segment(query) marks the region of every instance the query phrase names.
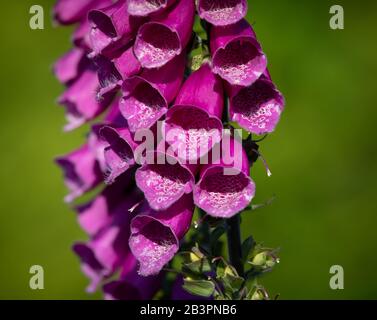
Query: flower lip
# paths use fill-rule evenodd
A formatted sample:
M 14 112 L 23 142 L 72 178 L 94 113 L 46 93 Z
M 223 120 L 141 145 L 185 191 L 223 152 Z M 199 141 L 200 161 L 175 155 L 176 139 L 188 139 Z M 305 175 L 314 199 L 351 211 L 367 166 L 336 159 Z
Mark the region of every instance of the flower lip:
M 71 202 L 84 193 L 96 187 L 101 181 L 101 171 L 99 165 L 94 156 L 87 145 L 85 145 L 67 155 L 58 157 L 55 160 L 56 164 L 60 166 L 63 171 L 65 178 L 65 182 L 70 192 L 65 198 L 65 202 Z
M 173 148 L 177 148 L 179 150 L 174 150 L 175 152 L 181 160 L 190 161 L 199 159 L 210 151 L 216 143 L 220 142 L 222 137 L 222 132 L 223 126 L 221 120 L 214 116 L 209 115 L 205 110 L 199 107 L 191 105 L 176 105 L 168 110 L 164 127 L 167 141 Z
M 235 93 L 231 93 L 230 106 L 230 114 L 232 121 L 237 121 L 241 127 L 255 134 L 261 135 L 262 134 L 273 132 L 280 118 L 280 115 L 284 108 L 284 99 L 282 95 L 275 87 L 271 81 L 263 77 L 256 81 L 253 85 L 239 89 L 237 88 Z
M 148 164 L 146 161 L 135 173 L 136 183 L 139 189 L 143 191 L 148 202 L 151 208 L 155 210 L 165 210 L 178 201 L 183 195 L 191 192 L 195 181 L 194 175 L 188 167 L 178 162 L 178 160 L 175 156 L 159 151 L 148 151 L 147 154 L 146 159 L 153 159 L 153 164 Z
M 94 26 L 100 30 L 105 35 L 111 38 L 116 38 L 117 36 L 117 32 L 116 28 L 113 23 L 111 17 L 109 16 L 104 12 L 96 9 L 89 12 L 88 17 L 89 21 L 91 21 Z
M 71 131 L 83 125 L 86 121 L 85 117 L 78 109 L 76 104 L 68 100 L 64 100 L 64 98 L 58 99 L 58 103 L 64 105 L 66 109 L 66 117 L 67 123 L 63 128 L 65 132 Z
M 89 10 L 109 5 L 111 4 L 111 0 L 58 0 L 53 9 L 53 17 L 54 21 L 60 24 L 65 25 L 76 23 L 85 18 L 86 14 Z
M 112 101 L 114 96 L 112 93 L 105 94 L 99 101 L 97 98 L 97 94 L 99 87 L 99 81 L 96 72 L 90 67 L 85 70 L 75 81 L 70 84 L 63 94 L 58 99 L 58 103 L 64 106 L 66 110 L 66 118 L 68 123 L 64 128 L 65 131 L 70 131 L 93 119 L 103 112 Z
M 130 15 L 139 16 L 147 16 L 151 14 L 157 13 L 166 8 L 171 3 L 175 1 L 173 0 L 129 0 L 128 2 L 128 6 L 127 10 Z
M 210 215 L 214 217 L 225 218 L 230 218 L 245 209 L 255 195 L 255 185 L 251 178 L 239 169 L 233 168 L 230 170 L 234 170 L 233 174 L 224 175 L 224 166 L 216 165 L 207 168 L 203 173 L 200 180 L 194 188 L 194 203 L 204 210 Z
M 76 79 L 81 72 L 85 69 L 89 63 L 87 58 L 85 54 L 85 51 L 80 48 L 74 48 L 69 51 L 60 58 L 58 60 L 53 67 L 53 71 L 56 77 L 61 83 L 68 84 Z
M 101 264 L 96 258 L 93 251 L 91 250 L 87 244 L 81 243 L 77 243 L 73 245 L 73 249 L 75 253 L 77 253 L 81 258 L 82 256 L 83 261 L 91 266 L 94 270 L 98 270 L 102 269 L 102 265 Z
M 103 270 L 103 266 L 101 264 L 97 259 L 94 252 L 87 244 L 83 243 L 77 243 L 73 245 L 72 250 L 78 255 L 82 262 L 82 266 L 81 268 L 83 272 L 91 281 L 91 282 L 87 288 L 87 292 L 91 293 L 95 292 L 97 287 L 103 278 L 103 277 L 107 276 L 106 272 Z
M 134 47 L 134 53 L 143 67 L 148 68 L 156 68 L 164 65 L 182 52 L 182 46 L 180 36 L 177 31 L 163 23 L 157 22 L 147 22 L 139 30 Z
M 267 66 L 267 61 L 266 57 L 262 51 L 260 46 L 256 39 L 250 36 L 242 35 L 235 37 L 224 46 L 219 48 L 214 52 L 213 59 L 213 71 L 231 84 L 236 85 L 246 86 L 250 85 L 258 79 L 264 72 Z
M 68 187 L 72 192 L 69 196 L 67 196 L 65 200 L 68 202 L 70 202 L 75 198 L 79 196 L 84 193 L 84 191 L 80 189 L 83 188 L 85 184 L 75 169 L 74 164 L 70 161 L 67 159 L 62 158 L 58 158 L 54 161 L 64 170 L 64 175 L 66 180 L 66 184 Z
M 110 17 L 109 17 L 104 13 L 98 10 L 94 10 L 89 13 L 88 18 L 92 23 L 92 27 L 90 31 L 90 40 L 91 46 L 94 50 L 90 56 L 93 57 L 97 54 L 102 52 L 112 44 L 115 43 L 121 39 L 121 36 L 118 35 Z
M 149 81 L 139 76 L 134 76 L 124 81 L 122 86 L 123 96 L 120 105 L 120 110 L 123 116 L 127 119 L 130 131 L 133 132 L 137 131 L 138 129 L 151 128 L 155 123 L 159 119 L 165 114 L 168 108 L 168 104 L 158 87 Z
M 247 12 L 247 0 L 217 0 L 213 1 L 207 0 L 198 0 L 198 11 L 201 18 L 216 26 L 222 26 L 231 24 L 235 23 L 244 18 Z

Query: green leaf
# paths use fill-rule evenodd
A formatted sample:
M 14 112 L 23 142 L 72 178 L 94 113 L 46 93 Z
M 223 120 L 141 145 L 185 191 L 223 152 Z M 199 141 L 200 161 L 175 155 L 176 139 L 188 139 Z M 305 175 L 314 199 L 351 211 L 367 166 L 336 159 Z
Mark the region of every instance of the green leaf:
M 222 279 L 224 277 L 225 273 L 225 269 L 227 266 L 223 260 L 220 260 L 217 265 L 216 271 L 217 279 Z
M 229 275 L 237 277 L 238 275 L 237 271 L 233 266 L 229 265 L 227 265 L 225 269 L 225 276 Z
M 207 35 L 206 30 L 205 31 L 206 26 L 202 24 L 202 20 L 197 16 L 195 18 L 193 29 L 194 32 L 203 39 L 207 39 Z
M 211 233 L 210 238 L 210 246 L 212 251 L 214 252 L 218 243 L 218 242 L 221 237 L 226 231 L 226 229 L 224 225 L 221 225 L 214 229 L 215 230 Z
M 204 297 L 208 297 L 212 296 L 215 290 L 215 285 L 212 281 L 204 280 L 189 280 L 185 279 L 184 282 L 183 289 L 190 293 L 191 294 Z
M 256 244 L 252 236 L 250 236 L 243 242 L 242 247 L 242 260 L 244 264 L 247 260 L 247 259 L 253 250 Z
M 244 278 L 237 276 L 232 275 L 230 274 L 226 274 L 223 278 L 223 282 L 226 292 L 231 292 L 232 294 L 239 291 L 242 288 L 245 281 Z
M 241 290 L 245 282 L 244 278 L 240 277 L 234 267 L 228 264 L 224 261 L 220 260 L 217 266 L 216 272 L 217 276 L 217 280 L 220 281 L 223 285 L 225 290 L 225 294 L 228 296 L 234 296 L 232 295 L 240 290 Z

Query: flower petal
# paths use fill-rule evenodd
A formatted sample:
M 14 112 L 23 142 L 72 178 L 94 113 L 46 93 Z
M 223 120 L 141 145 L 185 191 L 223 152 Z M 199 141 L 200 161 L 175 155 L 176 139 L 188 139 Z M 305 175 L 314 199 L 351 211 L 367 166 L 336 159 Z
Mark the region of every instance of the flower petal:
M 148 16 L 148 15 L 160 13 L 168 7 L 173 4 L 174 4 L 176 0 L 129 0 L 128 3 L 128 7 L 127 9 L 129 14 L 135 16 Z
M 233 24 L 237 22 L 246 16 L 247 10 L 247 0 L 198 0 L 198 11 L 201 18 L 216 26 L 221 26 Z

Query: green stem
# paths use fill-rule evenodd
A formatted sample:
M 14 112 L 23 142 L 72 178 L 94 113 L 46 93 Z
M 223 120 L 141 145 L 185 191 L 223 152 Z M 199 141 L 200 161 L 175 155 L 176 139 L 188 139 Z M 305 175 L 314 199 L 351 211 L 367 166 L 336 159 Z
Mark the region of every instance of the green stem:
M 210 240 L 210 231 L 208 223 L 205 220 L 207 215 L 205 211 L 201 209 L 199 209 L 199 215 L 201 226 L 202 231 L 203 231 L 204 236 L 204 240 L 207 244 Z
M 240 218 L 239 214 L 227 220 L 228 228 L 227 234 L 229 258 L 230 262 L 237 271 L 240 276 L 243 276 L 244 272 L 242 261 L 241 233 L 240 232 Z M 210 25 L 203 20 L 202 19 L 201 23 L 207 34 L 207 39 L 209 45 L 210 42 Z M 227 103 L 228 101 L 225 95 L 225 105 L 223 118 L 223 122 L 227 124 L 228 120 Z
M 211 239 L 210 234 L 210 228 L 208 222 L 206 221 L 206 217 L 207 215 L 205 211 L 201 209 L 199 209 L 199 213 L 200 225 L 199 229 L 201 233 L 202 237 L 202 240 L 200 244 L 201 248 L 205 250 L 207 254 L 212 254 L 211 250 L 210 239 Z
M 242 246 L 241 242 L 240 221 L 240 216 L 239 214 L 227 220 L 228 229 L 227 233 L 228 247 L 228 251 L 229 259 L 231 264 L 237 271 L 240 276 L 243 276 L 244 272 L 244 268 L 242 262 Z

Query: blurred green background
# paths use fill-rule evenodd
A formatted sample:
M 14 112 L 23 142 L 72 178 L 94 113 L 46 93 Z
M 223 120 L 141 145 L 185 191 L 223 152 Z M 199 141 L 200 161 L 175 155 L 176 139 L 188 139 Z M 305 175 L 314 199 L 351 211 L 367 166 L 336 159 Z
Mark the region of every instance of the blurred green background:
M 377 43 L 375 39 L 377 12 L 377 1 L 341 1 L 249 0 L 249 17 L 268 56 L 272 77 L 286 97 L 287 105 L 278 129 L 262 143 L 261 149 L 274 174 L 268 179 L 260 162 L 255 166 L 253 177 L 258 185 L 256 203 L 262 202 L 276 194 L 278 199 L 269 207 L 243 215 L 243 235 L 253 234 L 257 240 L 274 247 L 281 247 L 281 264 L 262 281 L 272 294 L 280 293 L 282 299 L 377 299 L 377 233 L 377 207 L 375 201 L 377 190 L 376 106 Z M 85 238 L 76 222 L 74 213 L 62 201 L 66 191 L 59 171 L 51 161 L 56 155 L 65 153 L 82 143 L 86 128 L 63 135 L 64 112 L 55 102 L 62 89 L 51 73 L 52 62 L 69 48 L 70 28 L 53 28 L 49 19 L 52 1 L 17 0 L 3 3 L 0 23 L 1 43 L 0 59 L 1 145 L 0 170 L 1 185 L 0 244 L 0 299 L 79 299 L 100 298 L 99 294 L 90 296 L 83 292 L 88 280 L 80 273 L 78 261 L 70 249 L 72 241 Z M 345 30 L 335 31 L 329 28 L 329 7 L 335 4 L 343 5 L 345 12 Z M 29 27 L 29 7 L 34 4 L 41 4 L 45 10 L 45 29 L 32 31 Z M 332 291 L 329 287 L 329 268 L 335 264 L 343 266 L 345 271 L 345 290 Z M 44 266 L 45 275 L 45 289 L 33 291 L 29 287 L 29 267 L 36 264 Z

